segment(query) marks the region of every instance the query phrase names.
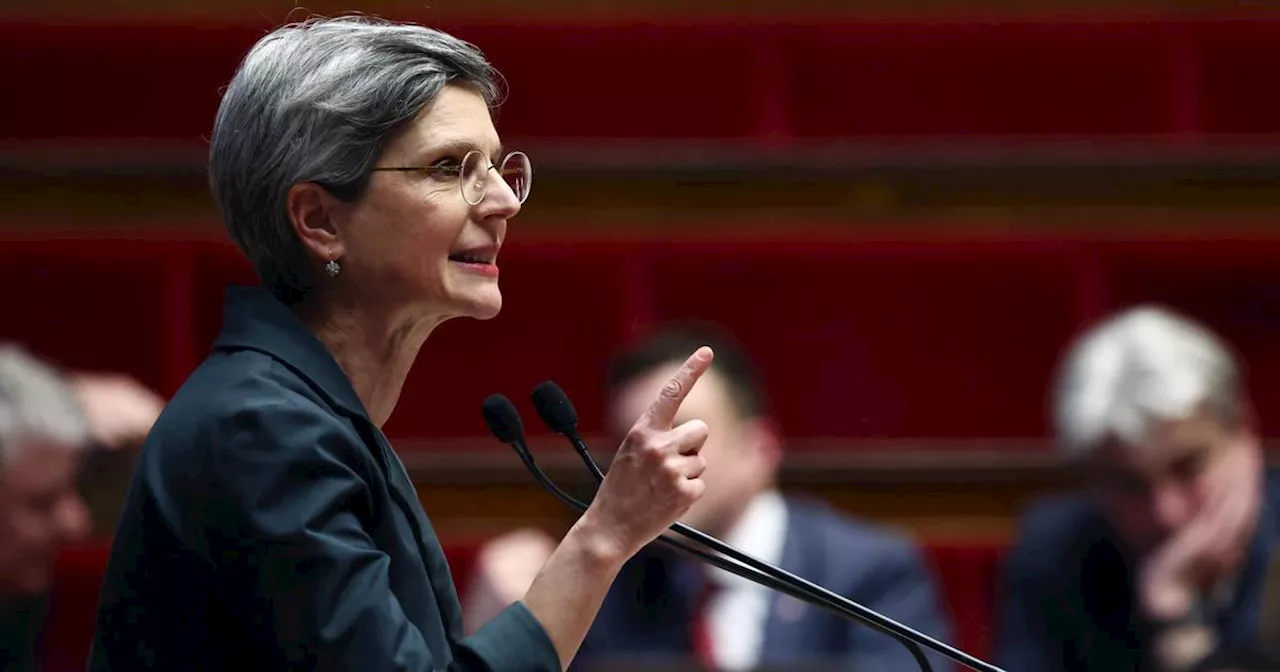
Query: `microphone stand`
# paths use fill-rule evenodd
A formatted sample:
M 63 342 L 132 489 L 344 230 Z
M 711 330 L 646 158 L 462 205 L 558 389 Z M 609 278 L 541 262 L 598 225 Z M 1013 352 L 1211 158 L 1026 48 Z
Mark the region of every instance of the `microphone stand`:
M 842 606 L 812 594 L 798 587 L 777 579 L 733 558 L 713 555 L 676 539 L 660 536 L 655 541 L 668 545 L 718 568 L 745 579 L 765 586 L 804 602 L 827 609 L 845 617 L 859 619 L 859 615 L 851 612 Z M 586 511 L 588 505 L 562 491 L 536 464 L 523 440 L 510 443 L 538 482 L 558 499 L 582 513 Z M 887 629 L 876 627 L 882 631 L 893 636 L 907 646 L 923 672 L 933 672 L 930 663 L 916 644 Z
M 809 598 L 803 601 L 820 606 L 837 607 L 841 615 L 859 621 L 895 638 L 906 646 L 926 672 L 930 670 L 927 660 L 920 649 L 921 643 L 953 661 L 980 672 L 1002 672 L 999 668 L 913 629 L 816 584 L 749 555 L 703 532 L 677 522 L 670 527 L 673 531 L 721 553 L 765 575 L 805 591 Z M 603 480 L 603 475 L 577 430 L 578 419 L 576 411 L 564 391 L 554 381 L 544 381 L 533 390 L 532 399 L 540 418 L 549 429 L 567 437 L 598 483 Z
M 922 644 L 963 665 L 980 672 L 1005 672 L 1000 669 L 817 585 L 749 555 L 715 538 L 677 522 L 670 529 L 722 553 L 725 557 L 717 556 L 673 538 L 660 536 L 656 540 L 732 574 L 847 618 L 857 620 L 898 640 L 906 646 L 924 672 L 932 672 L 932 668 L 920 647 Z M 518 413 L 510 401 L 499 395 L 493 395 L 485 402 L 485 417 L 491 431 L 499 440 L 511 446 L 541 486 L 564 503 L 582 513 L 588 506 L 564 492 L 538 467 L 525 443 Z M 543 419 L 554 431 L 566 435 L 599 484 L 605 477 L 576 431 L 570 426 L 565 432 L 564 413 L 544 413 L 548 405 L 539 401 L 539 394 L 535 392 L 535 402 Z M 555 387 L 559 397 L 554 403 L 573 416 L 571 425 L 576 425 L 576 416 L 562 391 Z

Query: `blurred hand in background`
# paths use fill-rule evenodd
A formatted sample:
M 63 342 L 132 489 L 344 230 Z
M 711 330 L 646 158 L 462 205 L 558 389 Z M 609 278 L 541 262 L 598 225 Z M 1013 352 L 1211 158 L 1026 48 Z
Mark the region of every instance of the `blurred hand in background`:
M 86 414 L 94 441 L 103 448 L 112 449 L 137 448 L 142 444 L 166 403 L 162 397 L 133 378 L 120 374 L 78 372 L 69 376 L 73 388 Z

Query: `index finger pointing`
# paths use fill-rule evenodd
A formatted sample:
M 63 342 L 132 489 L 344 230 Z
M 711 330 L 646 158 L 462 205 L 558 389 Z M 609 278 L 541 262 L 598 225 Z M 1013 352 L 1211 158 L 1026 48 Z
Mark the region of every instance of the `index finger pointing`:
M 680 405 L 697 381 L 709 367 L 715 355 L 710 347 L 703 346 L 693 353 L 665 385 L 647 412 L 645 418 L 650 426 L 664 430 L 670 429 Z

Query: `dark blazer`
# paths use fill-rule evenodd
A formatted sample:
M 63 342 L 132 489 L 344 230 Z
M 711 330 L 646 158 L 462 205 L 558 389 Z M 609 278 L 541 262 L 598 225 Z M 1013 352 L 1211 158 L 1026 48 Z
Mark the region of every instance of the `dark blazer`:
M 507 609 L 474 636 L 463 638 L 461 611 L 444 553 L 400 460 L 368 416 L 349 381 L 327 350 L 284 305 L 259 288 L 230 289 L 223 329 L 209 358 L 196 370 L 166 408 L 143 448 L 118 528 L 104 582 L 89 667 L 92 672 L 136 670 L 427 670 L 515 672 L 558 672 L 561 666 L 550 638 L 522 604 Z
M 933 578 L 917 547 L 906 539 L 848 519 L 823 506 L 788 498 L 786 535 L 780 567 L 945 642 L 949 631 Z M 694 561 L 654 548 L 629 561 L 611 589 L 575 663 L 575 670 L 621 670 L 625 662 L 666 665 L 667 670 L 692 656 L 693 649 L 689 626 L 699 570 Z M 901 643 L 862 624 L 774 592 L 765 627 L 758 669 L 878 672 L 909 672 L 919 667 Z M 946 658 L 928 656 L 936 672 L 952 669 Z
M 7 672 L 39 672 L 41 665 L 40 655 L 42 630 L 48 614 L 51 600 L 49 594 L 8 595 L 0 597 L 0 670 Z
M 1115 533 L 1098 509 L 1085 496 L 1057 496 L 1035 503 L 1022 518 L 1014 547 L 1007 558 L 998 614 L 997 663 L 1011 672 L 1122 672 L 1151 670 L 1147 649 L 1153 631 L 1136 610 L 1132 562 L 1121 550 Z M 1215 622 L 1222 650 L 1249 650 L 1263 642 L 1257 642 L 1260 605 L 1273 554 L 1280 543 L 1280 472 L 1268 473 L 1268 486 L 1258 526 L 1232 602 Z

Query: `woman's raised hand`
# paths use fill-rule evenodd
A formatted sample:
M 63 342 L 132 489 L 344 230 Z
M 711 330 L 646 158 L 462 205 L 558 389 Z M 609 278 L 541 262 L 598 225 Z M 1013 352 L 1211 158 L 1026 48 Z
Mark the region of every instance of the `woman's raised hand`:
M 705 487 L 701 477 L 706 465 L 700 451 L 708 435 L 708 426 L 700 420 L 692 420 L 672 427 L 681 403 L 712 362 L 714 352 L 706 346 L 692 354 L 665 385 L 649 408 L 633 425 L 616 454 L 593 502 L 585 516 L 594 518 L 595 527 L 616 545 L 613 550 L 629 558 L 677 521 L 703 493 Z

